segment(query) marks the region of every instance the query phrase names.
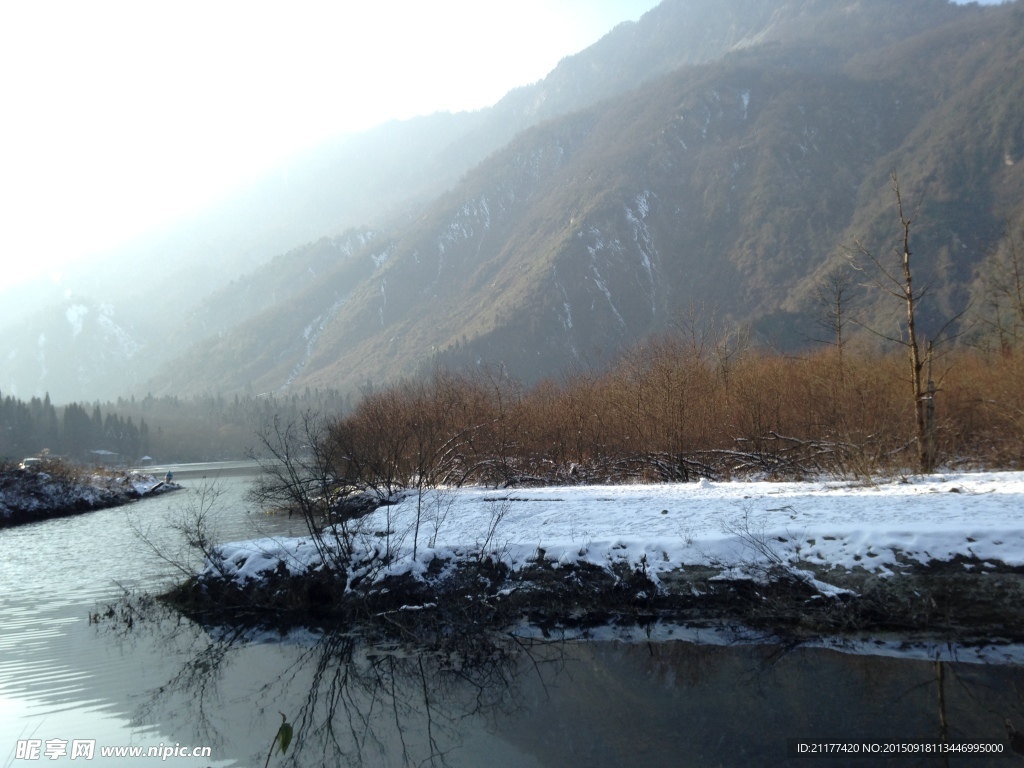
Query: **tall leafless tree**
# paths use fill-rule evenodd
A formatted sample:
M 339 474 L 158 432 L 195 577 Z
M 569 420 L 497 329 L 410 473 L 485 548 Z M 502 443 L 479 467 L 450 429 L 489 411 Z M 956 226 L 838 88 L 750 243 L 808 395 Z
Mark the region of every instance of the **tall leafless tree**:
M 910 230 L 917 218 L 906 211 L 897 173 L 893 171 L 890 176 L 900 227 L 900 245 L 896 251 L 896 267 L 889 266 L 858 242 L 856 250 L 873 264 L 876 274 L 872 279 L 876 286 L 902 303 L 905 311 L 905 325 L 898 336 L 891 336 L 868 326 L 864 326 L 877 335 L 904 346 L 907 350 L 910 372 L 908 379 L 914 404 L 915 422 L 915 438 L 918 451 L 919 472 L 926 474 L 933 472 L 937 459 L 934 432 L 934 399 L 936 390 L 930 376 L 933 342 L 922 339 L 918 326 L 918 310 L 921 302 L 928 292 L 928 287 L 915 290 L 910 245 Z M 947 330 L 964 315 L 965 310 L 948 320 L 933 338 L 948 340 Z

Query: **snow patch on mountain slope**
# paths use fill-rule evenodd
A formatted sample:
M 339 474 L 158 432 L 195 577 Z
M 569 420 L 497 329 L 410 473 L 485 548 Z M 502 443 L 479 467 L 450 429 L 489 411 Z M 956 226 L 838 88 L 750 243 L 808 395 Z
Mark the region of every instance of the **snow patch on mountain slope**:
M 302 334 L 305 345 L 303 356 L 292 368 L 284 383 L 279 389 L 284 392 L 290 387 L 306 367 L 324 330 L 348 299 L 348 295 L 337 299 L 327 310 L 305 327 Z
M 657 314 L 656 289 L 657 282 L 652 257 L 656 252 L 647 222 L 647 218 L 650 210 L 650 197 L 652 193 L 645 190 L 637 195 L 634 201 L 636 208 L 635 212 L 627 205 L 625 209 L 626 218 L 631 228 L 631 235 L 640 257 L 640 262 L 646 276 L 646 284 L 640 286 L 648 296 L 652 315 Z
M 71 326 L 73 338 L 78 337 L 82 332 L 85 318 L 89 312 L 89 308 L 82 304 L 75 304 L 68 307 L 65 311 L 65 315 L 68 321 Z
M 373 253 L 370 257 L 376 268 L 382 267 L 388 260 L 394 250 L 394 246 L 390 246 L 379 253 Z
M 627 328 L 627 324 L 615 305 L 610 291 L 604 279 L 598 270 L 596 264 L 592 264 L 591 269 L 595 283 L 605 296 L 613 313 L 623 328 Z
M 111 315 L 113 311 L 110 307 L 111 314 L 100 313 L 96 321 L 101 331 L 104 342 L 116 349 L 124 359 L 132 359 L 145 345 L 139 341 L 130 333 L 114 321 Z

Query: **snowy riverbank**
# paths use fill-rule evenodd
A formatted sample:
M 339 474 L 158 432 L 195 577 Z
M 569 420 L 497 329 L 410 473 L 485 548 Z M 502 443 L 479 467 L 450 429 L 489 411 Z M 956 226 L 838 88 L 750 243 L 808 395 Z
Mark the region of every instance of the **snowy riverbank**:
M 1024 637 L 1024 615 L 1013 605 L 1024 603 L 1024 473 L 983 472 L 905 478 L 868 485 L 845 482 L 742 482 L 540 488 L 503 490 L 472 488 L 426 493 L 420 505 L 415 494 L 362 518 L 345 574 L 329 570 L 309 537 L 238 542 L 218 546 L 199 581 L 208 593 L 244 595 L 258 603 L 272 592 L 275 611 L 291 605 L 328 612 L 354 595 L 376 612 L 432 608 L 444 594 L 472 600 L 473 579 L 503 621 L 514 615 L 543 614 L 547 605 L 559 617 L 629 612 L 757 619 L 759 606 L 792 624 L 843 629 L 861 626 L 934 628 L 951 633 L 977 631 Z M 417 508 L 420 513 L 418 541 L 413 548 Z M 308 594 L 295 604 L 297 585 Z
M 71 515 L 124 504 L 147 495 L 179 490 L 181 486 L 159 480 L 152 476 L 133 472 L 92 471 L 59 464 L 51 468 L 37 469 L 12 468 L 0 471 L 0 528 L 56 517 Z

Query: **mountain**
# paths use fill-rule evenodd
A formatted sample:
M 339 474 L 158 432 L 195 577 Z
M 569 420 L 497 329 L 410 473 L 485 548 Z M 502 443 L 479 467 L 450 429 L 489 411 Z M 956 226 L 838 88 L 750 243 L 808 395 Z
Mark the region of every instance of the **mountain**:
M 965 304 L 972 274 L 1002 231 L 1002 220 L 1021 214 L 1020 178 L 1021 124 L 1022 15 L 1018 7 L 959 9 L 939 2 L 893 3 L 787 3 L 757 40 L 712 63 L 682 67 L 627 93 L 526 130 L 387 239 L 355 256 L 373 274 L 359 285 L 329 278 L 324 282 L 351 287 L 304 357 L 302 372 L 289 378 L 306 326 L 285 319 L 321 317 L 335 303 L 324 284 L 265 311 L 214 344 L 201 343 L 152 382 L 168 381 L 168 390 L 252 386 L 261 391 L 291 384 L 350 388 L 413 373 L 432 363 L 461 364 L 493 359 L 527 380 L 557 373 L 574 361 L 587 366 L 687 315 L 691 307 L 714 307 L 721 317 L 748 324 L 766 340 L 794 345 L 813 332 L 816 288 L 828 266 L 845 261 L 844 247 L 859 239 L 880 255 L 887 254 L 898 233 L 888 173 L 899 168 L 908 198 L 921 201 L 913 234 L 921 284 L 930 283 L 936 302 L 923 308 L 926 328 L 937 328 L 943 316 Z M 251 361 L 268 337 L 291 353 L 256 377 L 242 380 L 218 361 L 218 350 L 230 349 Z
M 266 391 L 308 386 L 356 387 L 414 373 L 430 365 L 500 361 L 525 380 L 556 374 L 572 363 L 593 364 L 704 305 L 773 344 L 798 345 L 812 332 L 817 287 L 830 266 L 845 261 L 844 247 L 860 240 L 875 253 L 888 255 L 897 232 L 889 172 L 898 169 L 906 196 L 916 204 L 913 234 L 922 284 L 931 283 L 934 299 L 922 318 L 929 329 L 966 302 L 971 278 L 1003 232 L 1004 221 L 1024 214 L 1021 173 L 1024 16 L 1019 6 L 954 6 L 942 0 L 665 1 L 635 24 L 621 25 L 588 50 L 565 60 L 541 83 L 514 91 L 488 111 L 394 124 L 296 161 L 285 185 L 266 181 L 266 192 L 290 218 L 307 226 L 306 242 L 266 262 L 252 250 L 195 248 L 238 270 L 197 290 L 189 278 L 164 279 L 151 304 L 176 304 L 159 328 L 136 321 L 143 347 L 127 378 L 154 392 Z M 35 389 L 55 380 L 14 365 L 9 347 L 1 352 L 0 386 Z M 362 197 L 350 191 L 352 178 L 369 178 Z M 35 331 L 4 334 L 7 345 Z M 76 382 L 66 393 L 99 391 Z M 877 303 L 872 292 L 861 290 L 862 305 Z M 276 213 L 253 230 L 270 229 Z
M 48 390 L 58 399 L 99 399 L 118 393 L 101 388 L 93 377 L 39 378 L 38 364 L 25 356 L 35 324 L 52 324 L 61 316 L 68 284 L 76 295 L 116 307 L 120 313 L 139 317 L 140 344 L 155 352 L 127 360 L 134 381 L 152 375 L 159 360 L 183 351 L 167 342 L 168 335 L 182 337 L 178 327 L 207 303 L 219 301 L 224 286 L 298 244 L 341 233 L 348 228 L 409 218 L 522 129 L 630 89 L 680 65 L 717 57 L 760 28 L 767 4 L 749 3 L 750 20 L 740 24 L 736 13 L 715 14 L 713 2 L 699 2 L 682 14 L 691 22 L 676 38 L 665 33 L 683 7 L 658 7 L 638 23 L 624 22 L 588 50 L 566 58 L 541 82 L 515 89 L 493 107 L 470 113 L 443 113 L 385 124 L 361 134 L 342 136 L 290 160 L 265 178 L 184 221 L 121 246 L 87 265 L 70 268 L 59 285 L 46 280 L 0 295 L 0 326 L 5 328 L 0 348 L 0 389 L 28 396 Z M 53 347 L 51 356 L 65 354 Z M 234 322 L 248 318 L 246 310 Z
M 143 382 L 125 373 L 133 369 L 133 363 L 144 351 L 146 344 L 133 319 L 125 317 L 111 304 L 99 304 L 85 297 L 69 296 L 52 312 L 38 315 L 20 328 L 18 336 L 6 335 L 4 339 L 7 365 L 16 364 L 18 373 L 29 388 L 47 390 L 55 382 L 74 381 L 86 391 L 103 392 L 124 392 Z M 5 394 L 13 394 L 10 389 L 4 389 Z

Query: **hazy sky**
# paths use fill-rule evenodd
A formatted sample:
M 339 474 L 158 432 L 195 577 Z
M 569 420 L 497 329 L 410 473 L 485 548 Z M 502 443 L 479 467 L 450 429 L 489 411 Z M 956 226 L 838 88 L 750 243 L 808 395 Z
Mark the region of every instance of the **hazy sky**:
M 32 274 L 57 275 L 63 263 L 179 217 L 210 202 L 289 155 L 339 133 L 362 130 L 392 118 L 479 108 L 494 103 L 511 88 L 541 79 L 563 57 L 587 47 L 620 21 L 637 19 L 658 0 L 521 0 L 515 3 L 468 0 L 378 0 L 374 2 L 173 0 L 81 1 L 13 0 L 0 4 L 0 290 Z
M 201 208 L 295 152 L 337 134 L 364 129 L 389 119 L 488 106 L 512 88 L 539 80 L 565 56 L 587 47 L 620 21 L 637 19 L 658 0 L 521 0 L 517 3 L 470 0 L 385 0 L 357 4 L 351 0 L 226 1 L 222 0 L 0 0 L 0 290 L 33 274 L 58 275 L 63 264 Z

